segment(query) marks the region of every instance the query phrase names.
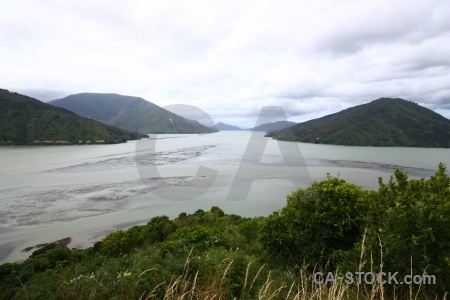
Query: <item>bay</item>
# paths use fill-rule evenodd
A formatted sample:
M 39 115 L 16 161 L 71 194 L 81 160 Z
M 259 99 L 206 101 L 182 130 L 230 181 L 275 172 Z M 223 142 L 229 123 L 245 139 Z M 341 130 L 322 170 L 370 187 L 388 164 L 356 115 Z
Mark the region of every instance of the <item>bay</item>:
M 219 206 L 228 214 L 234 213 L 243 216 L 265 216 L 283 207 L 286 202 L 286 196 L 295 189 L 308 186 L 312 181 L 325 179 L 328 173 L 368 189 L 376 189 L 379 175 L 386 181 L 396 168 L 406 171 L 411 178 L 428 177 L 434 173 L 439 162 L 450 164 L 450 149 L 432 148 L 412 148 L 354 147 L 283 142 L 265 138 L 263 133 L 242 131 L 224 132 L 204 135 L 159 135 L 143 140 L 114 145 L 32 146 L 16 146 L 0 147 L 0 263 L 25 259 L 30 253 L 21 250 L 67 237 L 73 238 L 69 247 L 76 248 L 90 246 L 110 232 L 146 222 L 156 215 L 166 215 L 172 218 L 183 212 L 192 213 L 199 209 L 209 210 L 213 206 Z

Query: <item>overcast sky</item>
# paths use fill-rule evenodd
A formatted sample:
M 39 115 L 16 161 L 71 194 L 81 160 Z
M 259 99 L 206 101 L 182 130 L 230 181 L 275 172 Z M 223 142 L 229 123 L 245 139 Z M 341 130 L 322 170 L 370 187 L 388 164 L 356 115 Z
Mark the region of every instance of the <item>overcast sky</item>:
M 221 121 L 244 127 L 253 127 L 262 105 L 282 105 L 291 121 L 299 122 L 318 117 L 382 97 L 399 97 L 419 103 L 450 118 L 450 0 L 395 0 L 347 1 L 343 0 L 277 1 L 188 0 L 130 1 L 93 0 L 61 1 L 42 0 L 38 1 L 0 0 L 0 88 L 18 92 L 46 101 L 81 92 L 115 93 L 142 97 L 158 105 L 189 104 L 203 109 L 217 122 Z

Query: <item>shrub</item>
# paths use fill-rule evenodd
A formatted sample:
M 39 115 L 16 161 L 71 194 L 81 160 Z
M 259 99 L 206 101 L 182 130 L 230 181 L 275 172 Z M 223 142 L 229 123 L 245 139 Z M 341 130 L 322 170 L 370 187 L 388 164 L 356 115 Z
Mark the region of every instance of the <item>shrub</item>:
M 383 183 L 380 179 L 380 186 L 378 192 L 370 199 L 372 207 L 367 216 L 367 237 L 364 245 L 366 249 L 362 260 L 373 261 L 373 266 L 366 265 L 366 269 L 373 268 L 379 272 L 381 264 L 385 270 L 399 272 L 402 276 L 410 274 L 417 275 L 428 274 L 437 276 L 437 286 L 428 285 L 421 288 L 431 291 L 450 291 L 450 179 L 446 174 L 446 166 L 440 163 L 439 170 L 429 179 L 408 179 L 407 174 L 398 170 L 391 177 L 388 183 Z M 361 247 L 361 241 L 357 247 Z
M 312 267 L 325 268 L 336 250 L 351 249 L 361 236 L 360 224 L 364 212 L 360 210 L 360 201 L 365 193 L 362 189 L 339 178 L 328 176 L 327 180 L 320 182 L 314 182 L 310 187 L 296 191 L 287 197 L 287 205 L 280 211 L 274 213 L 268 217 L 261 231 L 261 241 L 267 250 L 269 255 L 278 258 L 282 263 L 299 268 L 305 264 Z

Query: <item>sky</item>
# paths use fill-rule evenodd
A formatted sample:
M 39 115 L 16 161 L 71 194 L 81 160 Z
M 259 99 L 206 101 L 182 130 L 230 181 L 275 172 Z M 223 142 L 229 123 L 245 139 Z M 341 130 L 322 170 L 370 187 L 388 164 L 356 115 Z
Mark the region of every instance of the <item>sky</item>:
M 68 1 L 46 0 L 0 0 L 0 87 L 46 101 L 82 92 L 114 93 L 141 97 L 162 107 L 181 104 L 194 106 L 203 110 L 216 122 L 223 122 L 243 127 L 253 127 L 263 106 L 282 106 L 290 121 L 301 122 L 316 118 L 383 97 L 397 97 L 416 102 L 450 119 L 450 1 L 446 0 L 369 0 L 252 1 L 216 0 L 170 0 L 148 1 L 86 0 Z

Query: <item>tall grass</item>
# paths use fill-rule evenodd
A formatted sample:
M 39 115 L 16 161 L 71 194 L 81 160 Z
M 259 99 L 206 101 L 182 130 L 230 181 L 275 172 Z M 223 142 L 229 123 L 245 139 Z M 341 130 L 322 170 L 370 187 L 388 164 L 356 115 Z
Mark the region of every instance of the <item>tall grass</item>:
M 318 284 L 314 282 L 313 276 L 304 269 L 300 270 L 300 275 L 294 280 L 288 276 L 280 276 L 268 269 L 267 265 L 263 265 L 258 268 L 252 268 L 253 261 L 247 264 L 245 274 L 239 295 L 233 294 L 237 283 L 230 280 L 235 262 L 229 258 L 222 266 L 211 266 L 211 268 L 222 268 L 222 272 L 214 276 L 208 276 L 197 270 L 191 270 L 189 256 L 185 261 L 183 271 L 157 283 L 153 286 L 147 286 L 144 292 L 137 294 L 137 289 L 144 278 L 153 275 L 154 268 L 145 270 L 138 274 L 134 281 L 123 290 L 119 285 L 117 291 L 117 299 L 161 299 L 168 300 L 172 299 L 201 300 L 214 299 L 218 300 L 225 299 L 240 299 L 247 300 L 251 299 L 266 300 L 272 299 L 321 300 L 327 299 L 332 300 L 357 299 L 382 300 L 395 299 L 421 299 L 419 295 L 420 285 L 415 293 L 411 285 L 409 297 L 393 295 L 386 296 L 382 285 L 376 282 L 372 285 L 356 284 L 349 285 L 342 279 L 330 284 Z M 95 284 L 90 292 L 83 290 L 83 286 L 79 286 L 80 292 L 72 295 L 73 299 L 94 299 L 103 298 L 105 292 L 102 287 L 109 284 L 104 277 L 107 270 L 101 270 L 95 280 Z M 360 265 L 360 271 L 367 262 L 362 261 Z M 369 264 L 374 264 L 372 259 Z M 114 295 L 110 294 L 112 300 Z M 446 295 L 442 298 L 446 300 Z
M 271 299 L 322 300 L 352 300 L 367 299 L 371 300 L 438 299 L 420 294 L 421 285 L 407 287 L 401 291 L 392 286 L 388 291 L 376 281 L 372 285 L 355 283 L 348 285 L 344 278 L 328 284 L 318 284 L 314 281 L 313 272 L 306 266 L 294 274 L 286 270 L 271 269 L 270 265 L 261 263 L 257 260 L 242 261 L 242 253 L 223 251 L 209 252 L 200 257 L 191 250 L 183 260 L 174 259 L 158 263 L 146 257 L 147 253 L 120 256 L 116 258 L 106 257 L 98 260 L 97 266 L 94 270 L 92 261 L 86 265 L 76 264 L 71 267 L 60 268 L 46 272 L 46 277 L 42 277 L 41 281 L 31 281 L 21 285 L 21 290 L 14 297 L 18 299 L 160 299 L 168 300 L 173 299 L 197 300 L 204 299 L 218 299 L 267 300 Z M 377 269 L 373 258 L 370 254 L 368 261 L 364 260 L 366 250 L 363 237 L 358 271 Z M 178 271 L 167 271 L 174 263 L 179 265 Z M 383 257 L 383 246 L 380 240 L 380 253 Z M 334 274 L 337 279 L 340 270 L 336 270 Z M 383 259 L 379 268 L 383 271 Z M 440 299 L 446 299 L 446 294 Z

